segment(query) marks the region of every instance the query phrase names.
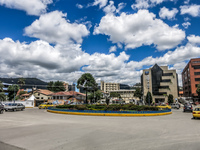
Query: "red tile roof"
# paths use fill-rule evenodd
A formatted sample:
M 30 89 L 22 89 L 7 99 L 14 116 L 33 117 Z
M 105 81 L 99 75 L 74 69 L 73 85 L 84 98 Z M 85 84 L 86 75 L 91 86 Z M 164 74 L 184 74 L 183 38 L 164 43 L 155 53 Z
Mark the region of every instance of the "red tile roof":
M 80 95 L 85 96 L 87 95 L 79 92 L 73 91 L 68 91 L 66 92 L 59 92 L 50 94 L 50 95 L 55 96 L 59 95 L 60 96 L 67 96 Z
M 37 89 L 39 90 L 34 91 L 35 94 L 37 92 L 45 95 L 49 95 L 53 93 L 52 91 L 41 89 Z
M 23 97 L 24 96 L 30 96 L 30 94 L 22 94 L 21 96 Z
M 70 96 L 74 95 L 68 92 L 66 92 L 62 91 L 64 92 L 59 92 L 50 94 L 50 95 L 55 96 L 60 95 L 58 96 L 63 96 L 68 95 L 66 96 Z
M 72 94 L 75 95 L 79 95 L 86 96 L 86 94 L 74 91 L 68 91 Z

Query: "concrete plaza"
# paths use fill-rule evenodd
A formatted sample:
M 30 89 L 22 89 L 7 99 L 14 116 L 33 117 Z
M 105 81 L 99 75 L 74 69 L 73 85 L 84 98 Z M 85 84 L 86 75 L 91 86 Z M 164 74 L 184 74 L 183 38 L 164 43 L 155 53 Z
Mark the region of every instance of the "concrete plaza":
M 49 113 L 44 110 L 40 110 L 36 108 L 29 108 L 24 111 L 10 112 L 6 112 L 0 115 L 0 150 L 18 150 L 22 149 L 33 150 L 87 150 L 162 150 L 184 150 L 188 149 L 195 150 L 200 150 L 200 119 L 196 120 L 191 119 L 192 117 L 192 113 L 183 113 L 182 109 L 173 111 L 172 115 L 148 117 L 116 117 L 94 116 L 84 116 L 68 115 Z

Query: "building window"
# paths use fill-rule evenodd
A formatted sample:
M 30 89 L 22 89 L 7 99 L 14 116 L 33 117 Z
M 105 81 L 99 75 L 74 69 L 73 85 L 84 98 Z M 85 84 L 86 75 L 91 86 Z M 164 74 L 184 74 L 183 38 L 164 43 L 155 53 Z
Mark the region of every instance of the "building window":
M 160 82 L 171 82 L 171 79 L 165 79 Z
M 200 61 L 194 61 L 191 63 L 200 63 Z
M 200 78 L 195 78 L 195 81 L 200 81 Z
M 172 76 L 174 74 L 172 73 L 164 73 L 163 76 Z
M 200 75 L 200 72 L 194 72 L 194 75 Z
M 198 66 L 193 66 L 194 69 L 200 69 L 200 68 L 199 64 Z

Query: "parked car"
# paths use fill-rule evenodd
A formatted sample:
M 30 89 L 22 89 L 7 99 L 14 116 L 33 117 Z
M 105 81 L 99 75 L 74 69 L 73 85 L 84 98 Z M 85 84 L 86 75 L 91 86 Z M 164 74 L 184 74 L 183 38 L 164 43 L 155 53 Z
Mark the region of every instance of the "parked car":
M 179 109 L 180 108 L 180 104 L 176 103 L 172 103 L 171 106 L 171 108 L 175 109 Z
M 49 107 L 53 107 L 54 105 L 50 102 L 46 102 L 41 104 L 37 107 L 40 109 L 43 109 L 41 108 L 46 109 Z
M 200 118 L 200 107 L 198 107 L 194 109 L 193 114 L 193 119 Z
M 0 114 L 3 114 L 4 110 L 4 106 L 0 101 Z
M 5 111 L 11 110 L 14 111 L 19 110 L 23 111 L 25 108 L 25 106 L 23 104 L 19 103 L 7 103 L 7 105 L 6 103 L 4 107 Z
M 155 106 L 161 109 L 171 109 L 171 106 L 168 105 L 163 103 L 164 104 L 162 104 Z
M 183 112 L 189 111 L 192 112 L 193 110 L 193 108 L 191 104 L 190 103 L 186 103 L 185 105 L 184 103 Z

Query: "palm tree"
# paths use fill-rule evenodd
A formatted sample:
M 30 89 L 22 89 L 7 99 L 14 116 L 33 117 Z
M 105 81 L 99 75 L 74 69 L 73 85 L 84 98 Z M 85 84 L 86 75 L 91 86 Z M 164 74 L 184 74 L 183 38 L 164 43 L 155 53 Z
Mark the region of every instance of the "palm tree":
M 18 79 L 18 84 L 20 85 L 20 89 L 24 84 L 25 86 L 25 79 L 23 77 Z
M 5 101 L 6 100 L 6 96 L 4 92 L 0 92 L 0 101 Z
M 4 86 L 1 80 L 0 82 L 0 99 L 1 101 L 5 101 L 6 100 L 6 96 L 4 92 L 3 93 L 3 88 Z
M 0 92 L 3 92 L 3 88 L 4 86 L 1 80 L 0 83 Z

